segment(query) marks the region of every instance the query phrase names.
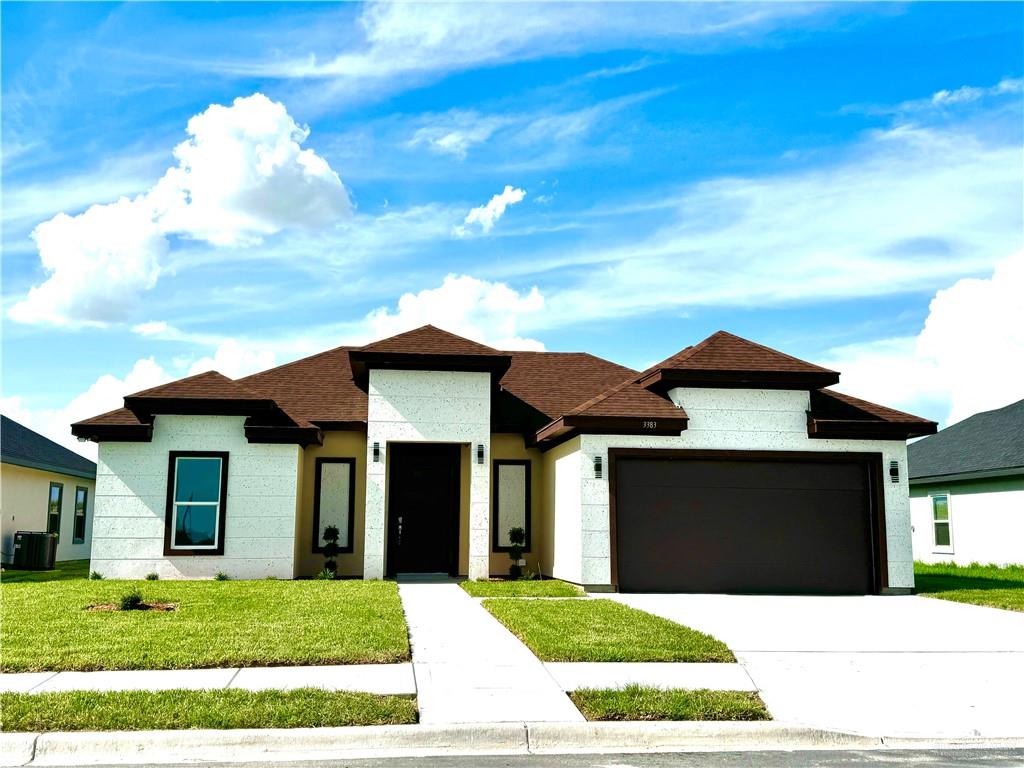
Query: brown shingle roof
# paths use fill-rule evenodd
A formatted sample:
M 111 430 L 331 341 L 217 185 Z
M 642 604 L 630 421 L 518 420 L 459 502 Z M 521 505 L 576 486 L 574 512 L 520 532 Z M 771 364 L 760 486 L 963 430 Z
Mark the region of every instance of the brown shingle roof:
M 636 383 L 633 377 L 613 387 L 572 409 L 567 415 L 605 416 L 610 417 L 685 418 L 685 412 L 670 401 L 648 390 Z
M 126 408 L 122 407 L 75 423 L 75 425 L 120 426 L 138 426 L 143 424 L 133 412 Z
M 511 356 L 512 364 L 500 381 L 502 388 L 553 419 L 566 413 L 581 403 L 598 395 L 632 375 L 636 376 L 636 371 L 586 353 L 512 351 L 505 353 Z
M 503 353 L 491 347 L 470 340 L 430 325 L 426 325 L 421 327 L 374 342 L 358 349 L 363 352 L 374 352 L 428 355 L 472 355 L 499 356 Z
M 889 422 L 932 423 L 930 420 L 847 395 L 831 389 L 822 389 L 813 393 L 812 400 L 812 414 L 816 416 L 820 414 L 827 417 L 827 411 L 831 410 L 830 406 L 836 407 L 836 411 L 845 406 L 861 413 L 861 417 L 867 416 Z M 848 415 L 856 418 L 858 414 L 847 411 L 844 415 Z
M 724 331 L 718 331 L 696 345 L 688 347 L 653 367 L 659 369 L 721 371 L 743 371 L 809 373 L 837 373 L 830 370 L 799 359 Z
M 183 399 L 196 398 L 208 400 L 215 399 L 234 400 L 262 400 L 266 397 L 249 390 L 240 384 L 216 371 L 208 371 L 135 393 L 126 396 L 135 399 Z

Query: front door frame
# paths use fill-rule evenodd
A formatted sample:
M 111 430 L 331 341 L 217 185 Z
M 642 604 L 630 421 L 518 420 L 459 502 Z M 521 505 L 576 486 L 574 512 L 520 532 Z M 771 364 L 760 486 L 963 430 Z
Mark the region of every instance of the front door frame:
M 395 566 L 396 543 L 394 539 L 396 524 L 394 519 L 398 511 L 392 504 L 391 484 L 394 478 L 392 461 L 396 450 L 400 453 L 405 446 L 425 447 L 429 446 L 452 452 L 456 470 L 453 474 L 451 494 L 454 507 L 449 511 L 448 562 L 448 574 L 453 577 L 459 575 L 462 480 L 462 445 L 458 443 L 451 443 L 436 441 L 411 441 L 409 442 L 390 442 L 387 446 L 387 461 L 385 551 L 385 575 L 394 578 L 400 571 Z

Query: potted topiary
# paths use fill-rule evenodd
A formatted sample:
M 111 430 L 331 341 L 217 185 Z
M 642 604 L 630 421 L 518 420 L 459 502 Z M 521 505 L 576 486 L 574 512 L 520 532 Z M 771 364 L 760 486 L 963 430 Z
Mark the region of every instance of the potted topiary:
M 522 569 L 526 562 L 522 557 L 524 552 L 526 535 L 523 527 L 514 527 L 509 529 L 508 533 L 508 537 L 510 544 L 507 551 L 512 562 L 509 571 L 509 576 L 513 579 L 518 579 L 522 577 L 523 570 Z
M 332 574 L 336 576 L 337 570 L 337 563 L 335 559 L 340 551 L 338 544 L 340 533 L 338 528 L 333 525 L 329 525 L 324 528 L 323 538 L 326 543 L 321 548 L 322 553 L 326 559 L 324 570 L 328 571 Z

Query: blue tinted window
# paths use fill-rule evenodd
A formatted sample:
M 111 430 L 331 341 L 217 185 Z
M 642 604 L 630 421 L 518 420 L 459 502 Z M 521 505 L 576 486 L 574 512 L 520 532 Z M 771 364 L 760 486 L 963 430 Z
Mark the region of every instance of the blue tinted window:
M 174 545 L 179 547 L 196 546 L 210 546 L 216 544 L 216 530 L 218 511 L 218 507 L 211 505 L 196 505 L 182 504 L 177 507 L 176 514 Z
M 221 474 L 221 459 L 215 457 L 197 458 L 179 457 L 177 460 L 175 502 L 218 502 L 220 496 Z

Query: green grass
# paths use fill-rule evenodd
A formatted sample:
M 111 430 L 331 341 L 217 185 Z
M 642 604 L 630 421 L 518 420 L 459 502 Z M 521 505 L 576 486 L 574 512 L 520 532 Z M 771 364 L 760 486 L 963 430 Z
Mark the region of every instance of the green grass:
M 97 692 L 82 691 L 30 694 L 0 693 L 0 731 L 15 732 L 200 729 L 328 727 L 333 726 L 404 724 L 417 722 L 416 701 L 411 697 L 387 696 L 350 692 L 332 692 L 309 688 L 288 691 L 190 690 Z
M 977 564 L 962 566 L 946 563 L 932 565 L 916 562 L 914 570 L 917 593 L 925 596 L 1015 611 L 1024 611 L 1024 565 L 1001 567 L 992 565 L 984 566 Z
M 0 588 L 4 616 L 0 628 L 0 669 L 6 671 L 203 668 L 207 667 L 401 662 L 409 659 L 408 632 L 395 583 L 378 581 L 138 581 L 90 580 L 3 584 Z M 89 604 L 118 603 L 121 594 L 138 587 L 147 602 L 177 603 L 176 611 L 84 611 Z
M 483 601 L 483 606 L 518 637 L 543 661 L 566 662 L 733 662 L 734 657 L 727 647 L 717 639 L 667 620 L 606 599 L 568 600 L 535 600 L 489 599 Z
M 17 570 L 4 566 L 3 571 L 0 575 L 0 583 L 6 584 L 21 583 L 34 583 L 67 580 L 87 579 L 89 574 L 89 560 L 74 560 L 57 562 L 53 571 Z
M 474 597 L 579 597 L 584 595 L 583 590 L 578 586 L 556 579 L 543 580 L 472 581 L 463 581 L 461 586 L 468 594 Z
M 757 693 L 700 689 L 696 690 L 671 689 L 667 690 L 634 685 L 619 689 L 583 689 L 570 693 L 570 698 L 588 720 L 648 721 L 655 720 L 745 721 L 768 720 L 772 718 Z

